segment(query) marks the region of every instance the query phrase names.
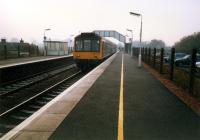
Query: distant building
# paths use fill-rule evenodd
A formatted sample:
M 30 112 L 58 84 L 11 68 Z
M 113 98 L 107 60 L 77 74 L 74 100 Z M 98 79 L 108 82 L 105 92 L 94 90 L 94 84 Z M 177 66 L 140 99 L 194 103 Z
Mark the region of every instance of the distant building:
M 46 54 L 48 56 L 57 56 L 68 55 L 69 53 L 68 46 L 68 42 L 56 41 L 46 41 L 44 42 L 45 46 Z
M 132 47 L 137 48 L 139 48 L 141 45 L 141 47 L 145 47 L 147 43 L 148 44 L 150 42 L 144 41 L 140 44 L 140 41 L 133 41 Z
M 19 57 L 23 57 L 33 55 L 37 55 L 38 51 L 37 48 L 38 50 L 37 46 L 33 45 L 28 44 L 30 43 L 25 43 L 21 38 L 20 42 L 7 42 L 6 39 L 1 39 L 0 46 L 0 59 L 15 58 Z

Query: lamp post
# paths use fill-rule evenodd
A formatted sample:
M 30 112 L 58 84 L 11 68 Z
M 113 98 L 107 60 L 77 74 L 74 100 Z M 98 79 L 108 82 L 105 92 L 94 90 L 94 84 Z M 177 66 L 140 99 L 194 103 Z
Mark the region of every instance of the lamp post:
M 46 39 L 45 33 L 50 30 L 52 29 L 48 28 L 46 29 L 44 29 L 44 56 L 48 55 L 47 54 L 47 50 L 46 45 L 45 43 Z
M 72 53 L 73 49 L 73 39 L 74 41 L 73 37 L 76 35 L 72 34 L 70 36 L 70 53 Z
M 126 30 L 132 33 L 130 34 L 132 35 L 131 38 L 132 36 L 131 41 L 131 57 L 132 55 L 132 51 L 133 39 L 133 30 L 129 29 Z
M 138 67 L 141 67 L 141 56 L 142 58 L 141 53 L 141 49 L 142 43 L 141 45 L 142 35 L 142 14 L 131 12 L 130 11 L 130 15 L 139 16 L 141 17 L 141 21 L 140 32 L 140 48 L 138 62 Z
M 128 47 L 126 47 L 126 45 L 125 45 L 125 51 L 126 53 L 129 53 Z M 126 40 L 127 40 L 128 37 L 128 41 L 130 42 L 130 37 L 127 34 L 125 36 L 126 37 Z M 126 41 L 127 42 L 127 41 Z M 128 46 L 128 45 L 127 46 Z

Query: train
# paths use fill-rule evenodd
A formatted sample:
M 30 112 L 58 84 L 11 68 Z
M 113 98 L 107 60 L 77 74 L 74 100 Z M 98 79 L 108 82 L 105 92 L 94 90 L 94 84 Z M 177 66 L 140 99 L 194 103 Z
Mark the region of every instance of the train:
M 82 33 L 79 35 L 75 37 L 74 44 L 73 54 L 73 58 L 78 68 L 79 68 L 83 71 L 87 70 L 87 69 L 95 67 L 97 65 L 102 62 L 117 51 L 117 45 L 114 43 L 105 38 L 98 35 L 93 32 L 89 32 L 87 33 Z

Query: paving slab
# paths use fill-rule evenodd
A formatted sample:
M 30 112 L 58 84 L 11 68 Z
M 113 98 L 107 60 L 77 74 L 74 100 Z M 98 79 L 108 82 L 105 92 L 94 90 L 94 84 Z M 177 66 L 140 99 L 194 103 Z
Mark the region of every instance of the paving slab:
M 87 81 L 87 77 L 83 79 L 72 88 L 67 90 L 67 91 L 53 101 L 49 108 L 45 109 L 39 117 L 31 120 L 33 121 L 27 126 L 15 135 L 13 135 L 13 139 L 34 139 L 67 140 L 116 140 L 118 135 L 118 119 L 119 105 L 120 85 L 122 53 L 118 53 L 118 54 L 104 72 L 103 68 L 98 71 L 103 73 L 100 77 L 91 74 L 90 77 L 92 81 Z M 137 67 L 137 60 L 124 53 L 124 130 L 124 139 L 127 140 L 200 140 L 200 117 L 195 113 L 149 73 L 146 69 Z
M 128 55 L 124 54 L 124 59 L 124 139 L 129 140 L 196 140 L 200 139 L 200 118 L 185 104 L 175 96 L 166 88 L 143 68 L 137 68 L 137 60 L 132 58 Z M 108 68 L 104 72 L 87 92 L 82 99 L 70 113 L 52 135 L 50 139 L 87 140 L 117 140 L 119 97 L 122 54 L 118 54 L 118 55 Z
M 37 132 L 39 131 L 34 132 L 30 131 L 32 132 L 25 131 L 27 132 L 24 132 L 19 135 L 13 139 L 14 140 L 14 139 L 17 140 L 47 140 L 49 136 L 50 134 L 51 136 L 52 132 Z
M 82 99 L 66 118 L 49 139 L 70 140 L 108 140 L 117 139 L 117 130 L 119 97 L 120 77 L 119 73 L 121 68 L 121 54 L 119 54 L 107 68 L 104 72 L 96 81 L 93 85 L 87 92 Z
M 75 83 L 60 94 L 55 98 L 40 109 L 31 116 L 24 121 L 6 134 L 2 137 L 0 139 L 31 139 L 47 139 L 51 134 L 54 131 L 76 105 L 81 99 L 87 91 L 93 84 L 106 68 L 112 62 L 116 55 L 115 53 L 114 55 L 87 74 L 82 78 Z M 42 135 L 41 137 L 39 136 Z
M 196 140 L 200 139 L 200 117 L 196 114 L 185 104 L 181 101 L 158 81 L 143 68 L 137 68 L 137 60 L 133 59 L 129 56 L 125 54 L 124 61 L 124 66 L 125 72 L 124 77 L 124 131 L 125 139 L 130 140 L 192 140 Z

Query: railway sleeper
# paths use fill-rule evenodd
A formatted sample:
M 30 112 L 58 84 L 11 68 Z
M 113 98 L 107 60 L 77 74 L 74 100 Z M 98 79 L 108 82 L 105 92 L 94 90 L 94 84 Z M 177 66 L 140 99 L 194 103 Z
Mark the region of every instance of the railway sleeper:
M 27 110 L 23 109 L 24 110 L 20 110 L 20 112 L 28 114 L 32 114 L 36 111 Z
M 28 118 L 27 116 L 20 116 L 12 115 L 14 116 L 10 116 L 13 118 L 19 120 L 24 120 Z

